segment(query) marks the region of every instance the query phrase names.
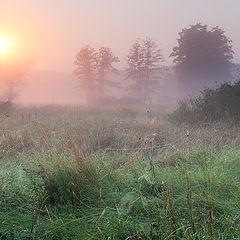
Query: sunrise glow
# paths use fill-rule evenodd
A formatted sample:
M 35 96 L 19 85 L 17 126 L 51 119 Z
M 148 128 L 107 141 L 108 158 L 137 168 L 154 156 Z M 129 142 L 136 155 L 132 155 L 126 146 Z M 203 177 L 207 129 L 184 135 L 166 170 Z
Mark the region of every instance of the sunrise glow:
M 5 53 L 7 51 L 8 47 L 8 43 L 5 39 L 1 39 L 0 42 L 0 51 L 1 53 Z
M 9 38 L 11 37 L 5 36 L 0 35 L 0 54 L 2 55 L 6 55 L 10 54 L 10 53 L 13 49 L 12 50 L 13 46 L 13 43 L 11 39 Z

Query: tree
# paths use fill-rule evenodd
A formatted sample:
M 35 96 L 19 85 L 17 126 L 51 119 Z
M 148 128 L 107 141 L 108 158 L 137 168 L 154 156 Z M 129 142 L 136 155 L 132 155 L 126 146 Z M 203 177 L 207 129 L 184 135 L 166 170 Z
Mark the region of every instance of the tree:
M 133 81 L 133 85 L 129 86 L 128 89 L 138 98 L 140 102 L 145 103 L 151 103 L 152 102 L 151 98 L 153 94 L 157 92 L 160 88 L 159 82 L 161 66 L 161 62 L 163 62 L 163 58 L 161 53 L 161 49 L 158 46 L 155 41 L 154 41 L 149 38 L 145 38 L 147 39 L 141 40 L 137 39 L 131 48 L 127 57 L 127 79 L 131 79 Z
M 76 64 L 76 70 L 75 68 L 74 74 L 76 74 L 81 81 L 79 85 L 76 87 L 79 87 L 85 91 L 88 104 L 92 104 L 96 95 L 95 91 L 97 82 L 96 83 L 95 73 L 97 68 L 96 64 L 97 54 L 95 49 L 90 47 L 91 46 L 86 46 L 81 48 L 81 49 L 78 53 L 74 62 L 75 66 Z
M 182 30 L 179 34 L 178 46 L 174 47 L 170 57 L 174 58 L 175 69 L 179 81 L 186 90 L 193 89 L 198 89 L 202 86 L 212 86 L 217 82 L 221 83 L 230 79 L 231 75 L 232 61 L 234 53 L 232 49 L 232 41 L 225 36 L 225 32 L 217 26 L 208 31 L 208 26 L 198 23 Z
M 33 61 L 29 60 L 31 61 L 24 61 L 20 63 L 18 62 L 1 62 L 0 67 L 0 77 L 1 83 L 5 86 L 3 86 L 5 89 L 5 93 L 2 100 L 4 102 L 12 102 L 17 95 L 16 89 L 23 84 L 22 79 L 22 78 L 25 74 L 29 72 L 33 64 Z
M 97 51 L 89 46 L 85 46 L 79 51 L 76 57 L 75 62 L 76 68 L 74 72 L 78 77 L 81 81 L 79 85 L 77 86 L 84 90 L 85 90 L 87 97 L 87 101 L 89 105 L 96 103 L 96 101 L 103 97 L 104 92 L 104 88 L 112 84 L 113 86 L 113 82 L 107 80 L 106 75 L 111 72 L 115 72 L 116 70 L 113 65 L 114 63 L 119 61 L 117 57 L 114 56 L 110 48 L 102 47 Z
M 97 60 L 96 64 L 97 68 L 97 75 L 98 79 L 97 79 L 99 87 L 99 98 L 102 98 L 104 95 L 104 90 L 106 86 L 117 86 L 117 84 L 115 82 L 111 81 L 106 78 L 107 74 L 111 72 L 116 74 L 117 70 L 113 65 L 114 63 L 119 62 L 119 61 L 118 57 L 114 56 L 110 48 L 105 47 L 101 47 L 97 53 L 97 57 L 96 60 Z

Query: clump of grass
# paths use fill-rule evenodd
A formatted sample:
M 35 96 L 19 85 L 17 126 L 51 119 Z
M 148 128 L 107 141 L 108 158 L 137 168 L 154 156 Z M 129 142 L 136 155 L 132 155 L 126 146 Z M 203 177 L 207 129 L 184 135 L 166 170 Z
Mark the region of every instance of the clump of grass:
M 48 156 L 48 160 L 41 163 L 41 173 L 46 196 L 47 194 L 47 201 L 52 204 L 64 204 L 68 203 L 80 205 L 85 204 L 90 204 L 97 196 L 100 183 L 100 177 L 97 172 L 96 163 L 93 162 L 79 153 L 75 153 L 71 158 L 62 159 L 60 155 L 52 155 Z

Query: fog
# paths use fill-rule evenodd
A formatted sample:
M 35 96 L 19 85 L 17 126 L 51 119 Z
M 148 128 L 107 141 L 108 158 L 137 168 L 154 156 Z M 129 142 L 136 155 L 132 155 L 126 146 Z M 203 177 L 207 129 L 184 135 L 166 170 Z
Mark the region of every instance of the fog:
M 84 99 L 74 87 L 76 84 L 76 80 L 73 75 L 66 73 L 54 71 L 33 71 L 26 75 L 23 79 L 23 85 L 19 87 L 19 91 L 15 101 L 22 103 L 48 104 L 69 104 L 84 103 Z
M 82 47 L 89 45 L 97 50 L 102 46 L 110 49 L 119 61 L 113 64 L 118 73 L 107 72 L 105 81 L 111 81 L 117 84 L 117 87 L 110 84 L 104 88 L 104 102 L 96 104 L 99 108 L 103 104 L 121 107 L 131 107 L 134 94 L 129 91 L 128 86 L 132 80 L 126 80 L 127 70 L 127 58 L 130 49 L 136 40 L 148 37 L 158 44 L 164 59 L 159 68 L 159 73 L 157 79 L 159 86 L 158 92 L 150 95 L 148 105 L 162 105 L 166 104 L 175 105 L 180 98 L 193 94 L 197 94 L 209 84 L 203 83 L 193 86 L 186 91 L 186 87 L 182 86 L 175 73 L 173 59 L 170 55 L 174 47 L 178 44 L 179 32 L 183 29 L 200 22 L 208 25 L 209 29 L 218 26 L 222 29 L 228 38 L 232 40 L 234 55 L 231 63 L 237 63 L 240 59 L 239 49 L 240 43 L 240 31 L 236 23 L 240 2 L 231 2 L 226 0 L 200 1 L 183 1 L 173 0 L 169 1 L 157 0 L 146 1 L 142 0 L 124 1 L 97 0 L 89 1 L 85 0 L 77 1 L 73 0 L 45 1 L 26 0 L 20 1 L 15 0 L 1 2 L 0 34 L 11 36 L 15 45 L 10 58 L 20 62 L 30 58 L 33 62 L 30 69 L 19 77 L 20 84 L 13 87 L 5 84 L 4 75 L 1 79 L 1 92 L 2 99 L 9 98 L 17 103 L 32 104 L 71 104 L 88 105 L 90 95 L 96 95 L 93 88 L 87 91 L 80 87 L 75 87 L 82 81 L 73 73 L 76 69 L 74 62 L 78 53 Z M 5 64 L 6 56 L 0 58 L 0 66 Z M 237 76 L 239 71 L 235 69 L 233 73 Z M 199 81 L 202 77 L 194 76 Z
M 50 104 L 65 105 L 78 105 L 87 106 L 87 100 L 84 91 L 76 87 L 79 81 L 74 74 L 55 71 L 37 70 L 29 72 L 21 78 L 21 84 L 15 89 L 12 97 L 14 102 L 26 105 L 46 105 Z M 157 104 L 175 104 L 180 98 L 180 87 L 174 74 L 173 70 L 169 69 L 163 78 L 160 79 L 162 91 L 160 91 L 157 99 L 155 99 Z M 115 107 L 131 108 L 127 99 L 132 97 L 130 92 L 126 90 L 127 82 L 123 81 L 120 88 L 107 87 L 105 93 L 105 97 L 111 99 L 122 99 L 126 98 L 126 102 L 122 104 L 117 104 Z M 123 70 L 120 74 L 107 76 L 115 82 L 120 82 L 124 79 L 126 74 Z M 1 96 L 6 98 L 8 94 L 8 86 L 1 84 Z M 109 104 L 114 108 L 114 105 Z

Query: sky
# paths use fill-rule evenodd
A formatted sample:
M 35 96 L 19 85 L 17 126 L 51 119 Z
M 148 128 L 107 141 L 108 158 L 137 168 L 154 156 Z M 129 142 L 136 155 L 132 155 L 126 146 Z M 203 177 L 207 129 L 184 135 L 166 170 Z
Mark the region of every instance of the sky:
M 89 45 L 96 48 L 103 46 L 110 47 L 115 54 L 121 59 L 120 67 L 125 67 L 126 57 L 130 47 L 137 38 L 149 37 L 158 42 L 167 64 L 172 64 L 172 59 L 168 58 L 173 48 L 177 43 L 178 33 L 184 28 L 199 22 L 206 24 L 210 27 L 218 26 L 225 30 L 227 36 L 233 40 L 233 48 L 235 52 L 234 62 L 240 62 L 240 29 L 238 24 L 239 20 L 240 0 L 118 0 L 4 0 L 0 0 L 0 35 L 5 34 L 9 35 L 14 39 L 16 47 L 16 56 L 20 59 L 34 59 L 34 68 L 38 70 L 51 70 L 72 73 L 74 68 L 74 58 L 82 46 Z

